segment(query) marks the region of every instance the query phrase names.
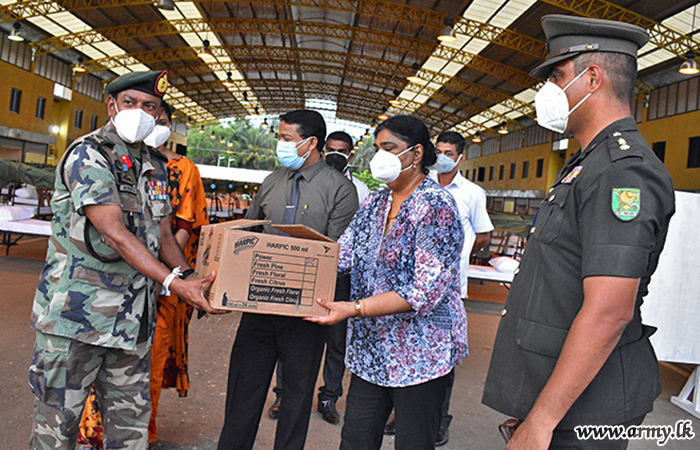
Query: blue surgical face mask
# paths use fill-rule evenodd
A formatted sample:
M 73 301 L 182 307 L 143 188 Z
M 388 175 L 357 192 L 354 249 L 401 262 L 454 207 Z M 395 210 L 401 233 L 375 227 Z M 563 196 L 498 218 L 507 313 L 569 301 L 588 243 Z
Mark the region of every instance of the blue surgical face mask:
M 304 163 L 310 154 L 311 150 L 307 151 L 302 157 L 298 155 L 297 149 L 306 143 L 311 137 L 311 136 L 297 143 L 293 142 L 283 141 L 282 140 L 278 141 L 276 149 L 277 158 L 281 165 L 292 170 L 298 170 Z
M 454 169 L 458 162 L 449 157 L 444 154 L 438 154 L 436 163 L 430 168 L 436 170 L 438 174 L 441 174 L 450 172 Z

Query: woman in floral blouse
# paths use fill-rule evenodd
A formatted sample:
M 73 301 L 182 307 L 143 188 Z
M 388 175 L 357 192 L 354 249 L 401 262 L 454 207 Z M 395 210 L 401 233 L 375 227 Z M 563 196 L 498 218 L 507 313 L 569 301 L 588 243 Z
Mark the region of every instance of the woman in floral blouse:
M 387 183 L 388 189 L 379 190 L 368 197 L 339 241 L 340 245 L 339 273 L 351 273 L 351 302 L 330 302 L 323 299 L 318 301 L 330 310 L 329 315 L 308 319 L 323 324 L 332 324 L 348 318 L 346 365 L 352 374 L 342 435 L 341 449 L 379 449 L 383 438 L 383 428 L 393 407 L 395 411 L 396 449 L 434 449 L 447 376 L 467 353 L 467 326 L 466 313 L 460 298 L 459 267 L 463 233 L 456 207 L 451 195 L 427 175 L 429 166 L 436 162 L 436 154 L 426 125 L 415 116 L 396 116 L 378 125 L 375 135 L 375 146 L 378 150 L 371 164 L 373 176 Z

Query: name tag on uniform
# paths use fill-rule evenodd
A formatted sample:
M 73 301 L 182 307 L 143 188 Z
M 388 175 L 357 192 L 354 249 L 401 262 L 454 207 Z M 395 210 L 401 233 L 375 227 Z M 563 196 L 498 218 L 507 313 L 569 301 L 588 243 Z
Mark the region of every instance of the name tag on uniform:
M 119 187 L 119 191 L 121 192 L 125 192 L 133 195 L 137 195 L 138 193 L 137 189 L 135 186 L 124 184 L 120 184 Z
M 165 181 L 148 181 L 147 190 L 148 196 L 150 200 L 168 200 L 167 186 Z
M 572 169 L 572 171 L 560 182 L 563 184 L 571 184 L 579 175 L 582 170 L 583 166 L 577 166 Z

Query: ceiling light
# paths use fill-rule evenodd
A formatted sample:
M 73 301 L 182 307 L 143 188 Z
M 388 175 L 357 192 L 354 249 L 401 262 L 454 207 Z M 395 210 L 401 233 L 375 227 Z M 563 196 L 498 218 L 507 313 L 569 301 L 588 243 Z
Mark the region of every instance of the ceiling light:
M 222 136 L 221 135 L 219 142 L 222 144 L 224 144 L 226 141 L 224 137 Z
M 355 150 L 359 150 L 359 146 L 358 145 L 354 145 L 353 149 Z
M 688 50 L 684 55 L 687 59 L 683 62 L 678 71 L 684 75 L 694 75 L 700 72 L 700 70 L 695 59 L 696 55 L 693 50 Z
M 205 127 L 201 126 L 199 132 L 200 134 L 204 134 L 205 132 L 204 128 Z
M 446 17 L 444 21 L 445 25 L 440 34 L 437 38 L 440 42 L 454 42 L 457 40 L 454 29 L 454 19 L 451 17 Z
M 214 133 L 213 131 L 210 136 L 210 139 L 215 140 L 216 138 L 215 134 Z
M 384 107 L 382 109 L 382 114 L 379 115 L 378 118 L 381 121 L 387 120 L 388 119 L 388 115 L 386 113 L 387 109 L 388 108 Z
M 257 117 L 259 114 L 259 107 L 257 106 L 256 105 L 254 109 L 254 113 Z
M 13 24 L 13 29 L 8 37 L 9 40 L 17 42 L 21 42 L 24 41 L 24 37 L 22 35 L 20 31 L 21 25 L 18 21 Z
M 78 62 L 73 69 L 76 73 L 84 73 L 86 72 L 86 68 L 82 65 L 83 61 L 84 61 L 82 57 L 78 57 Z
M 269 126 L 268 121 L 267 123 L 267 119 L 266 117 L 263 121 L 263 123 L 261 125 L 262 128 L 268 128 Z
M 227 143 L 227 147 L 231 148 L 232 146 L 233 148 L 233 143 L 234 142 L 230 141 Z
M 192 121 L 190 117 L 188 117 L 186 122 L 186 126 L 189 127 L 193 126 L 192 125 Z
M 244 91 L 243 94 L 243 98 L 241 102 L 241 104 L 247 105 L 248 104 L 249 104 L 248 96 L 247 95 L 247 91 Z
M 479 134 L 472 136 L 472 142 L 478 144 L 482 142 L 482 139 L 480 135 Z
M 175 7 L 174 0 L 157 0 L 156 6 L 157 8 L 171 11 L 175 9 Z
M 401 100 L 398 98 L 400 94 L 400 92 L 398 89 L 394 89 L 393 92 L 395 98 L 389 101 L 390 104 L 394 106 L 398 106 L 401 104 Z
M 202 50 L 196 55 L 202 59 L 213 58 L 214 56 L 211 50 L 210 45 L 210 41 L 206 38 L 203 42 L 203 46 Z
M 366 129 L 366 130 L 363 136 L 365 139 L 369 139 L 370 137 L 369 129 Z
M 418 71 L 420 68 L 420 64 L 416 62 L 412 64 L 412 67 L 413 71 L 411 75 L 407 76 L 407 80 L 410 82 L 415 83 L 419 83 L 423 82 L 422 78 L 418 75 Z
M 235 85 L 234 81 L 232 79 L 232 72 L 228 71 L 230 72 L 227 72 L 227 77 L 226 79 L 222 84 L 227 87 L 230 88 L 234 87 Z
M 360 138 L 357 142 L 358 147 L 359 145 L 363 145 L 364 143 L 363 139 L 361 136 Z
M 505 124 L 504 124 L 500 126 L 497 132 L 501 135 L 507 135 L 509 132 Z

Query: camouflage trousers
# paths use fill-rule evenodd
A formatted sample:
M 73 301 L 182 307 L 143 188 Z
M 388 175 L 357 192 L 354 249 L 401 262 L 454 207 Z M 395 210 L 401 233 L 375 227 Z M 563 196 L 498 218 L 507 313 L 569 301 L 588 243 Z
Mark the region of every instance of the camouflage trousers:
M 34 407 L 34 419 L 29 449 L 74 449 L 77 443 L 81 416 L 92 385 L 94 384 L 103 417 L 104 435 L 104 450 L 121 449 L 145 450 L 148 446 L 148 427 L 151 411 L 149 387 L 150 363 L 150 342 L 138 344 L 135 351 L 94 346 L 67 338 L 37 332 L 34 357 L 29 370 L 29 385 L 35 396 Z

